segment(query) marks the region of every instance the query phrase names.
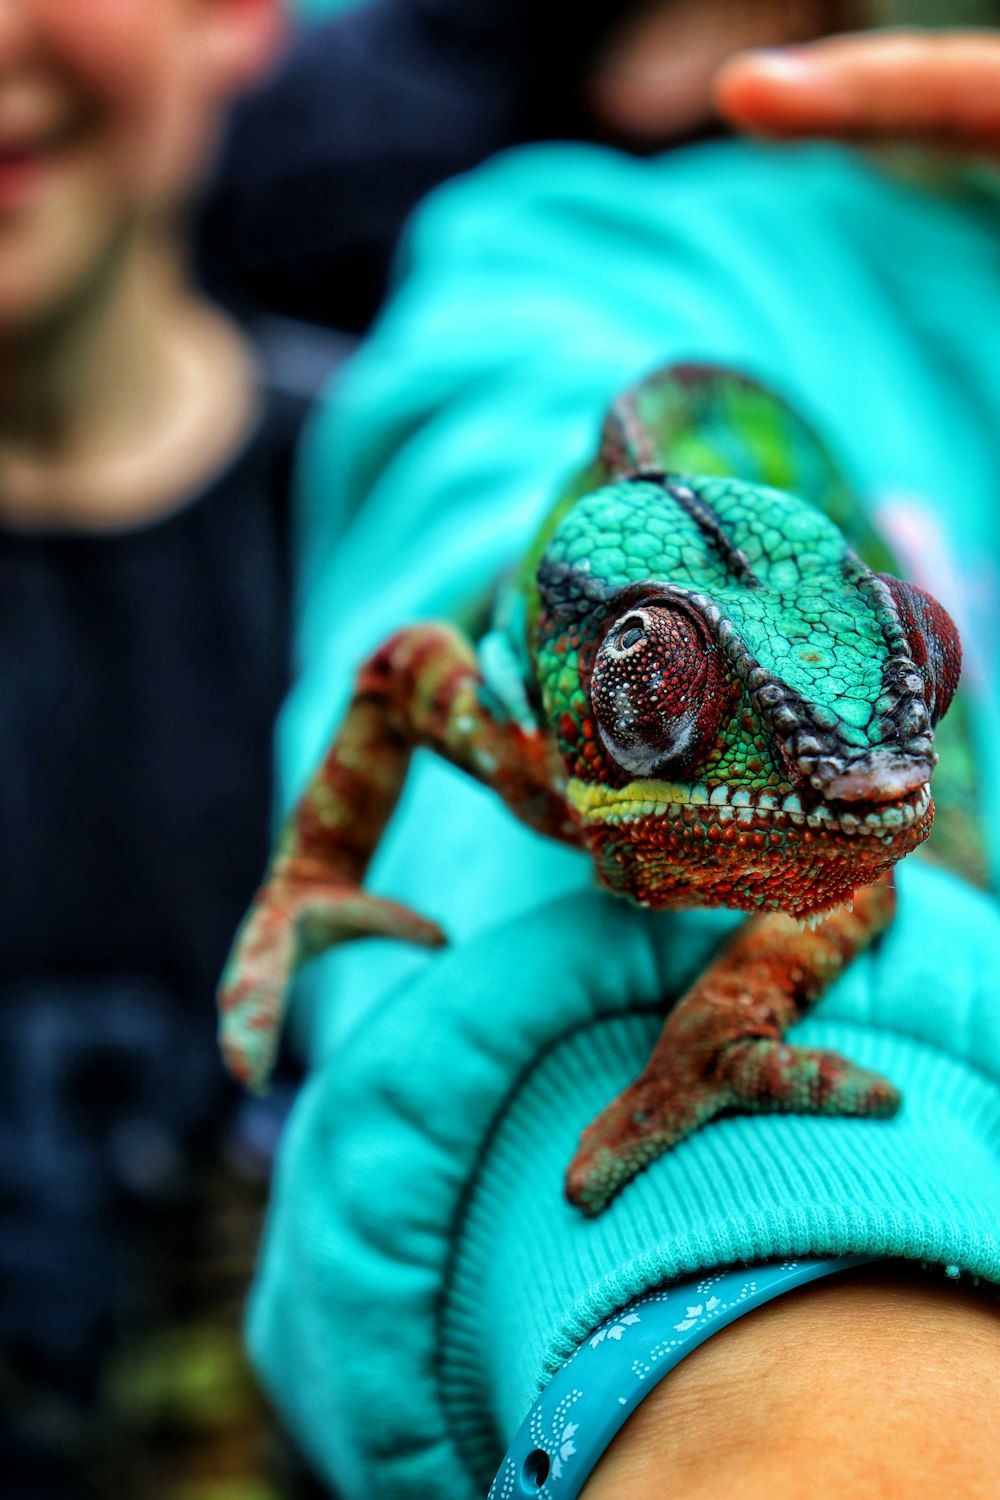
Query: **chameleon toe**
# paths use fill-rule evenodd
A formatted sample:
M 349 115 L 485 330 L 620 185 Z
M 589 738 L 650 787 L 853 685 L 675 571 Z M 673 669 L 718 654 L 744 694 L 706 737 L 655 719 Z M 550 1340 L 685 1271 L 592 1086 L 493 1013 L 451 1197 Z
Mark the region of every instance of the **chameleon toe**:
M 616 1194 L 641 1171 L 727 1107 L 728 1094 L 706 1079 L 695 1085 L 688 1078 L 658 1079 L 655 1084 L 643 1077 L 617 1097 L 581 1135 L 579 1146 L 567 1172 L 564 1189 L 568 1200 L 590 1218 L 600 1213 Z
M 753 1113 L 787 1112 L 820 1115 L 886 1118 L 896 1113 L 900 1104 L 900 1093 L 887 1079 L 855 1064 L 832 1051 L 787 1045 L 781 1040 L 761 1039 L 734 1043 L 720 1062 L 720 1073 L 725 1077 L 735 1111 Z

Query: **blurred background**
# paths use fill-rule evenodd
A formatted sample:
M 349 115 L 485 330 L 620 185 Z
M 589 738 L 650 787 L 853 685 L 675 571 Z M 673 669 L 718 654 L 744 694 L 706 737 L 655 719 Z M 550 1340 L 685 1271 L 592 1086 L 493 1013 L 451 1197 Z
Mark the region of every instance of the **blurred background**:
M 192 0 L 0 0 L 0 766 L 0 1329 L 0 1492 L 6 1500 L 294 1500 L 321 1492 L 270 1413 L 242 1354 L 240 1328 L 278 1139 L 302 1075 L 288 1056 L 268 1097 L 246 1098 L 224 1075 L 215 1049 L 213 992 L 233 931 L 265 867 L 271 823 L 271 730 L 291 674 L 291 511 L 296 445 L 311 408 L 380 312 L 409 214 L 434 186 L 512 145 L 569 137 L 645 155 L 720 133 L 710 105 L 710 78 L 731 53 L 875 23 L 959 24 L 993 19 L 992 4 L 867 5 L 852 0 L 402 0 Z

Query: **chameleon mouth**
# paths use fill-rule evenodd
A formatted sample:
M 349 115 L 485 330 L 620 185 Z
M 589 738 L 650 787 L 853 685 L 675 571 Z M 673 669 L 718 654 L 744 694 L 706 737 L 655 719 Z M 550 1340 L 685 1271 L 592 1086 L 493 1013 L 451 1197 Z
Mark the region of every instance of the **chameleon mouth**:
M 639 780 L 617 790 L 573 780 L 568 784 L 568 798 L 603 885 L 647 907 L 722 906 L 750 911 L 772 910 L 807 919 L 828 912 L 883 875 L 929 835 L 934 809 L 927 782 L 903 797 L 884 803 L 819 801 L 805 806 L 797 794 L 677 784 Z
M 650 780 L 633 782 L 616 789 L 571 778 L 567 787 L 568 800 L 583 825 L 624 825 L 662 818 L 669 823 L 737 831 L 760 828 L 762 824 L 854 838 L 879 838 L 888 842 L 923 822 L 931 806 L 930 786 L 926 782 L 908 795 L 881 803 L 830 800 L 805 805 L 798 795 L 720 786 L 712 789 L 701 783 L 690 785 Z

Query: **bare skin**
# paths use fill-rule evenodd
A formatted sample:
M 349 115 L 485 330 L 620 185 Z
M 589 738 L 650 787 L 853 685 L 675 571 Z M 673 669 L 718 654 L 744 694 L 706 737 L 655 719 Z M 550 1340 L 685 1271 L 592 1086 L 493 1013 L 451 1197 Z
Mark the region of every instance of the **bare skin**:
M 928 142 L 996 156 L 1000 151 L 1000 31 L 968 30 L 929 32 L 894 30 L 885 33 L 834 37 L 807 45 L 735 57 L 716 74 L 715 103 L 722 116 L 740 130 L 780 137 L 873 138 Z
M 1000 1456 L 1000 1301 L 894 1263 L 812 1285 L 777 1300 L 716 1334 L 672 1371 L 640 1406 L 607 1451 L 582 1492 L 584 1500 L 798 1500 L 826 1494 L 841 1500 L 923 1500 L 928 1495 L 947 1495 L 950 1500 L 993 1500 Z
M 772 47 L 806 41 L 857 21 L 855 6 L 844 0 L 658 0 L 631 8 L 610 34 L 594 63 L 585 85 L 585 98 L 593 117 L 613 136 L 636 146 L 662 144 L 703 129 L 712 119 L 711 80 L 716 70 L 729 56 L 749 48 Z
M 0 6 L 0 520 L 13 527 L 107 530 L 156 519 L 202 486 L 239 445 L 255 414 L 250 356 L 235 328 L 198 296 L 181 253 L 183 215 L 228 99 L 263 70 L 279 41 L 281 0 L 89 0 L 85 7 L 56 0 L 5 0 Z
M 175 272 L 175 256 L 167 246 L 136 246 L 103 295 L 64 313 L 50 326 L 0 341 L 0 520 L 13 527 L 106 530 L 154 520 L 200 487 L 238 445 L 253 421 L 255 402 L 252 362 L 242 339 L 222 315 L 187 293 Z

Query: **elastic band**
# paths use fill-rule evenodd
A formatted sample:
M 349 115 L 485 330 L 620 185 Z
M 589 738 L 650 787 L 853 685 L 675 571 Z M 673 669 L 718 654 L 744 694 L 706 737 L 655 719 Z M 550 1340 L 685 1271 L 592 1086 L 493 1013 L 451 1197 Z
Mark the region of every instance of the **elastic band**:
M 694 1349 L 721 1328 L 776 1297 L 812 1281 L 870 1263 L 876 1256 L 854 1256 L 760 1264 L 688 1278 L 640 1297 L 601 1324 L 548 1383 L 518 1431 L 490 1489 L 489 1500 L 574 1500 L 617 1431 L 652 1388 Z

